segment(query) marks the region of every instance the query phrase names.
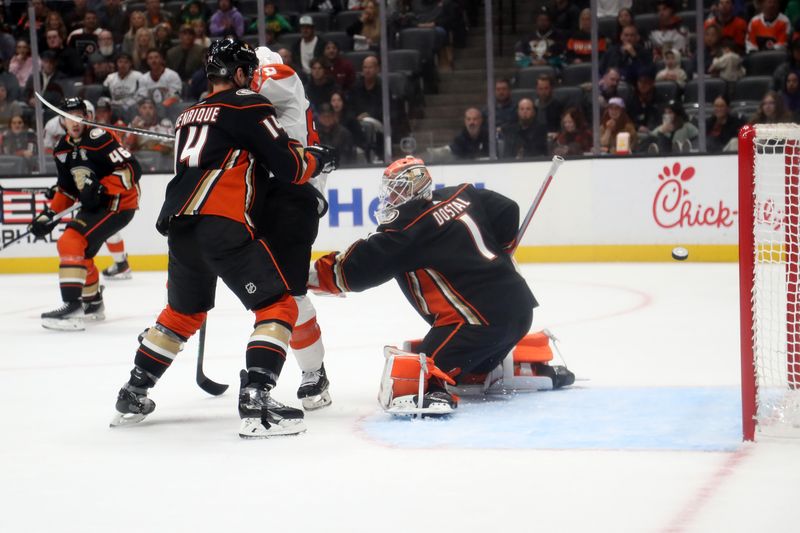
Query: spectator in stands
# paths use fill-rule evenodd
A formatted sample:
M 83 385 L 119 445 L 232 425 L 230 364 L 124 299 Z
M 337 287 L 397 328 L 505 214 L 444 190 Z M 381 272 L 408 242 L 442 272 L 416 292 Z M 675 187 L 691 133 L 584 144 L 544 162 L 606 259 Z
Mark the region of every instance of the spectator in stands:
M 99 20 L 95 11 L 87 11 L 84 17 L 82 27 L 71 32 L 67 39 L 67 46 L 76 48 L 80 56 L 88 58 L 97 49 L 98 37 L 102 30 L 99 26 Z
M 309 81 L 306 85 L 306 95 L 314 110 L 318 110 L 321 104 L 330 102 L 330 97 L 333 92 L 340 89 L 333 80 L 328 70 L 320 59 L 313 59 L 311 63 L 311 72 Z
M 275 1 L 270 1 L 268 0 L 264 2 L 264 19 L 267 30 L 272 31 L 276 38 L 280 36 L 281 33 L 294 31 L 294 29 L 290 22 L 281 14 L 278 11 Z M 250 25 L 248 30 L 252 33 L 257 33 L 258 29 L 258 20 L 257 16 Z
M 355 80 L 355 71 L 352 63 L 341 56 L 338 44 L 334 41 L 328 41 L 324 43 L 323 64 L 328 71 L 333 81 L 345 91 L 351 88 Z
M 6 64 L 0 60 L 0 85 L 3 85 L 7 91 L 7 97 L 9 101 L 22 100 L 21 90 L 16 76 L 6 71 Z
M 169 14 L 162 11 L 160 0 L 145 0 L 145 13 L 146 23 L 148 28 L 154 29 L 159 25 L 165 22 L 171 24 L 171 19 Z
M 54 30 L 58 32 L 63 41 L 66 42 L 67 35 L 71 32 L 67 31 L 67 27 L 60 13 L 55 10 L 51 10 L 48 14 L 42 29 L 44 33 Z
M 622 9 L 627 9 L 629 12 L 632 5 L 632 0 L 598 0 L 597 4 L 598 8 L 598 17 L 613 16 L 617 15 Z
M 9 63 L 8 70 L 17 77 L 19 85 L 25 85 L 32 72 L 33 66 L 33 60 L 31 54 L 31 48 L 29 43 L 23 39 L 19 39 L 16 44 L 16 52 Z
M 787 47 L 791 30 L 791 24 L 788 18 L 780 12 L 780 6 L 778 0 L 762 0 L 762 12 L 753 17 L 748 24 L 746 42 L 746 53 L 762 50 L 782 49 Z
M 41 53 L 41 67 L 39 75 L 40 86 L 44 97 L 51 102 L 60 102 L 64 96 L 64 89 L 60 83 L 65 79 L 65 75 L 57 70 L 56 59 L 55 54 L 49 50 Z M 35 104 L 34 87 L 35 74 L 29 77 L 25 86 L 26 94 L 26 99 L 29 106 L 34 107 Z
M 155 47 L 162 55 L 165 58 L 167 53 L 172 46 L 172 29 L 170 23 L 164 22 L 157 25 L 153 32 Z
M 553 0 L 550 6 L 550 10 L 552 14 L 553 24 L 554 28 L 558 30 L 565 38 L 569 38 L 578 30 L 579 24 L 579 19 L 581 11 L 575 2 L 567 0 Z
M 379 77 L 380 67 L 377 56 L 369 56 L 363 59 L 361 78 L 357 80 L 352 89 L 348 94 L 348 104 L 365 132 L 365 142 L 368 161 L 373 160 L 372 154 L 383 154 L 383 114 L 381 81 Z
M 134 54 L 137 33 L 139 29 L 146 28 L 146 19 L 143 11 L 132 11 L 129 16 L 129 21 L 128 25 L 129 29 L 123 37 L 122 51 L 133 56 Z
M 635 26 L 631 25 L 624 28 L 621 37 L 621 44 L 612 46 L 602 58 L 600 70 L 604 73 L 611 67 L 617 67 L 623 80 L 631 82 L 635 81 L 636 73 L 642 68 L 652 64 L 652 56 L 644 47 L 640 42 L 638 30 Z
M 503 78 L 495 81 L 495 124 L 498 133 L 501 129 L 505 125 L 516 121 L 517 117 L 516 105 L 514 103 L 511 96 L 511 85 L 508 79 Z M 485 108 L 482 113 L 485 122 L 488 116 L 488 112 Z
M 116 61 L 117 71 L 109 75 L 103 83 L 111 97 L 112 103 L 127 109 L 135 105 L 137 101 L 136 97 L 140 84 L 141 80 L 144 76 L 142 73 L 133 69 L 132 60 L 131 56 L 125 53 L 121 53 Z
M 82 74 L 84 69 L 84 65 L 76 49 L 64 46 L 64 41 L 57 29 L 52 29 L 47 31 L 46 36 L 47 49 L 53 52 L 56 56 L 57 69 L 66 75 L 72 77 L 78 76 Z
M 565 59 L 568 64 L 591 62 L 592 47 L 591 32 L 591 10 L 587 8 L 580 12 L 578 28 L 567 41 Z M 599 36 L 598 41 L 598 51 L 601 56 L 607 50 L 607 42 L 605 38 Z
M 621 44 L 621 35 L 624 28 L 631 25 L 635 25 L 635 18 L 630 8 L 621 8 L 617 14 L 616 12 L 617 21 L 617 25 L 614 39 L 612 44 Z
M 98 100 L 95 106 L 95 120 L 100 123 L 121 126 L 125 126 L 126 124 L 116 116 L 113 110 L 111 99 L 106 96 L 101 96 Z
M 457 159 L 474 159 L 482 157 L 488 157 L 488 131 L 484 124 L 480 110 L 474 107 L 471 107 L 465 110 L 464 119 L 464 127 L 459 134 L 458 133 L 449 146 L 452 153 Z
M 734 7 L 734 0 L 718 0 L 715 9 L 704 23 L 705 28 L 716 24 L 720 29 L 721 36 L 732 39 L 737 48 L 737 52 L 742 53 L 745 49 L 745 42 L 747 31 L 747 22 L 742 18 L 736 15 Z
M 727 96 L 721 95 L 714 100 L 712 115 L 706 121 L 706 148 L 708 153 L 717 153 L 725 151 L 731 141 L 737 139 L 738 132 L 744 122 L 731 112 Z
M 179 75 L 173 70 L 166 67 L 166 63 L 160 52 L 155 49 L 151 49 L 147 55 L 147 63 L 150 68 L 141 79 L 137 96 L 138 100 L 145 99 L 151 99 L 157 104 L 161 106 L 168 107 L 179 100 L 182 89 L 182 81 Z
M 722 38 L 720 27 L 713 23 L 705 25 L 703 39 L 704 43 L 703 56 L 703 60 L 704 70 L 707 72 L 713 60 L 722 54 L 721 47 Z
M 134 48 L 132 54 L 133 68 L 143 73 L 148 70 L 147 60 L 147 56 L 150 50 L 156 49 L 154 36 L 152 32 L 149 28 L 141 28 L 137 30 Z
M 757 111 L 750 119 L 749 124 L 770 124 L 788 122 L 792 119 L 791 114 L 786 111 L 784 107 L 783 100 L 775 91 L 768 91 L 762 98 L 761 102 Z
M 800 71 L 800 39 L 794 39 L 789 45 L 787 61 L 778 66 L 773 75 L 773 86 L 776 88 L 780 88 L 787 74 L 792 70 Z
M 626 106 L 626 109 L 637 130 L 640 139 L 646 138 L 661 122 L 662 115 L 661 110 L 656 101 L 655 82 L 652 68 L 647 67 L 642 69 L 638 74 L 634 90 Z
M 185 25 L 179 30 L 179 43 L 173 47 L 167 52 L 166 59 L 167 66 L 178 74 L 181 79 L 190 79 L 196 70 L 205 66 L 205 56 L 204 49 L 195 43 L 195 34 L 191 26 Z
M 372 1 L 367 1 L 359 18 L 348 27 L 346 31 L 354 40 L 354 50 L 360 51 L 367 50 L 377 50 L 380 44 L 380 25 L 377 2 Z
M 89 66 L 84 75 L 84 84 L 102 84 L 109 74 L 115 71 L 115 62 L 117 54 L 111 33 L 105 29 L 98 38 L 98 48 L 88 59 Z M 112 52 L 107 55 L 102 52 L 108 52 Z
M 354 113 L 347 107 L 344 93 L 336 91 L 332 94 L 330 101 L 331 107 L 336 116 L 337 122 L 339 124 L 349 131 L 353 139 L 354 144 L 366 152 L 366 140 L 362 129 Z
M 338 151 L 341 164 L 350 164 L 354 163 L 356 159 L 355 145 L 352 134 L 338 122 L 337 116 L 330 103 L 321 103 L 318 109 L 318 132 L 321 143 L 327 145 L 335 147 Z
M 297 63 L 306 75 L 310 74 L 311 62 L 313 58 L 322 56 L 324 52 L 324 44 L 320 38 L 316 35 L 313 17 L 306 15 L 300 17 L 298 24 L 300 29 L 301 39 L 294 44 L 291 50 L 294 58 Z
M 692 147 L 692 143 L 696 141 L 699 133 L 698 129 L 689 120 L 681 103 L 676 101 L 670 101 L 664 108 L 662 116 L 662 123 L 652 132 L 655 136 L 658 149 L 658 153 L 689 152 Z
M 517 120 L 503 127 L 501 134 L 503 149 L 502 157 L 506 159 L 521 159 L 546 155 L 548 151 L 547 146 L 547 128 L 536 120 L 537 112 L 533 101 L 529 98 L 521 98 L 517 106 Z
M 201 20 L 197 19 L 192 22 L 192 27 L 195 33 L 195 43 L 201 46 L 205 50 L 210 46 L 211 42 L 210 38 L 207 34 L 207 26 L 205 22 Z
M 418 23 L 418 18 L 413 9 L 412 0 L 397 0 L 393 8 L 388 14 L 388 27 L 389 35 L 397 35 L 400 31 L 404 29 L 416 27 Z
M 37 138 L 34 131 L 27 127 L 21 115 L 16 115 L 11 117 L 8 123 L 8 130 L 3 134 L 2 141 L 2 153 L 5 155 L 12 155 L 27 158 L 31 158 L 36 155 Z
M 550 75 L 544 74 L 537 77 L 536 90 L 537 97 L 535 102 L 536 112 L 536 123 L 540 125 L 549 133 L 559 132 L 563 107 L 561 103 L 553 98 L 553 90 L 554 80 Z
M 719 56 L 713 59 L 708 70 L 709 75 L 722 79 L 727 82 L 735 82 L 746 75 L 744 67 L 742 65 L 742 59 L 735 49 L 735 45 L 731 39 L 725 38 L 721 47 Z
M 308 7 L 308 11 L 313 12 L 325 12 L 333 15 L 343 10 L 347 9 L 345 0 L 311 0 Z
M 434 28 L 436 32 L 436 39 L 434 50 L 438 55 L 439 68 L 451 69 L 453 61 L 453 46 L 461 47 L 465 46 L 466 38 L 466 29 L 463 11 L 458 2 L 451 0 L 441 0 L 437 1 L 425 0 L 412 0 L 412 6 L 416 19 L 416 27 L 427 28 Z
M 43 0 L 31 0 L 30 3 L 34 8 L 34 13 L 35 19 L 34 23 L 37 33 L 40 32 L 49 11 Z M 16 24 L 17 32 L 20 35 L 28 35 L 30 28 L 27 9 L 25 9 Z
M 208 17 L 207 9 L 204 3 L 200 0 L 187 0 L 181 7 L 178 19 L 181 25 L 191 25 L 195 20 L 199 20 L 205 23 Z
M 658 27 L 650 33 L 649 39 L 652 49 L 654 59 L 660 59 L 664 57 L 664 52 L 669 49 L 673 49 L 684 55 L 688 55 L 689 51 L 689 45 L 688 30 L 683 24 L 682 20 L 677 16 L 673 0 L 660 0 L 657 2 L 658 16 Z
M 561 156 L 582 155 L 591 151 L 593 145 L 591 132 L 582 113 L 579 109 L 573 107 L 566 110 L 563 114 L 561 120 L 561 129 L 554 141 L 552 154 Z
M 663 68 L 656 73 L 656 81 L 674 81 L 682 90 L 688 79 L 687 74 L 681 64 L 681 56 L 679 51 L 675 49 L 667 49 L 663 54 L 665 63 Z
M 533 65 L 550 65 L 558 68 L 561 64 L 565 41 L 562 35 L 553 27 L 550 12 L 543 5 L 536 15 L 536 31 L 529 37 L 515 44 L 515 62 L 518 67 L 525 67 Z
M 786 76 L 781 93 L 783 100 L 784 107 L 792 116 L 792 122 L 800 122 L 800 76 L 798 75 L 798 71 L 790 71 Z
M 620 70 L 616 67 L 609 67 L 601 78 L 598 83 L 599 93 L 599 104 L 602 110 L 608 105 L 608 102 L 611 98 L 620 96 L 619 89 L 619 85 L 621 81 L 621 77 Z M 581 86 L 589 99 L 586 112 L 588 117 L 591 107 L 591 98 L 592 87 L 590 82 Z M 650 66 L 646 66 L 639 69 L 639 71 L 644 70 Z
M 159 119 L 157 112 L 156 104 L 151 98 L 142 98 L 138 104 L 138 112 L 129 125 L 130 127 L 160 133 L 168 133 L 170 134 L 174 132 L 174 126 L 168 118 L 163 118 Z M 168 153 L 172 151 L 173 143 L 158 139 L 155 139 L 133 134 L 126 134 L 123 140 L 123 144 L 131 151 L 144 150 L 155 151 L 164 154 Z
M 98 35 L 98 44 L 97 49 L 89 58 L 90 61 L 99 61 L 97 56 L 101 56 L 103 59 L 113 63 L 116 59 L 116 57 L 120 50 L 118 46 L 115 44 L 113 35 L 110 30 L 103 29 Z
M 19 101 L 8 99 L 8 91 L 6 85 L 0 82 L 0 125 L 6 125 L 12 117 L 19 115 L 23 115 L 23 106 Z
M 127 17 L 121 0 L 105 0 L 104 4 L 98 8 L 97 13 L 99 18 L 100 26 L 109 30 L 112 34 L 115 44 L 121 45 L 127 24 Z
M 231 0 L 219 0 L 217 11 L 212 15 L 209 25 L 209 35 L 215 37 L 223 37 L 229 35 L 234 35 L 240 39 L 244 33 L 244 18 L 237 8 L 233 6 Z
M 617 148 L 621 142 L 620 133 L 627 133 L 628 139 L 628 147 L 634 147 L 637 143 L 637 135 L 635 126 L 627 114 L 625 108 L 625 104 L 622 98 L 616 97 L 612 97 L 609 101 L 600 121 L 600 143 L 601 151 L 605 153 L 616 154 Z

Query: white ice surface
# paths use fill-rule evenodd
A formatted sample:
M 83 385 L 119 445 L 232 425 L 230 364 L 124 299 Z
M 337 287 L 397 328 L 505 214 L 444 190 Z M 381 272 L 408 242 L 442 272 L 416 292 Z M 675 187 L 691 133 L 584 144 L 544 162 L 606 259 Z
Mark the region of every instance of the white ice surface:
M 383 345 L 421 336 L 427 329 L 392 284 L 344 299 L 316 298 L 327 354 L 333 406 L 307 415 L 308 432 L 298 437 L 243 441 L 237 437 L 236 388 L 252 320 L 222 285 L 209 319 L 205 371 L 214 380 L 232 384 L 228 394 L 212 399 L 194 384 L 196 342 L 192 340 L 151 394 L 159 407 L 143 424 L 125 429 L 108 429 L 116 395 L 131 368 L 138 333 L 153 322 L 164 303 L 165 274 L 136 272 L 132 281 L 106 284 L 107 320 L 81 333 L 43 331 L 38 316 L 59 303 L 56 275 L 0 275 L 0 532 L 236 532 L 267 531 L 406 532 L 410 531 L 797 532 L 796 506 L 800 492 L 800 440 L 764 441 L 723 452 L 603 449 L 596 447 L 483 447 L 454 439 L 448 445 L 414 448 L 370 432 L 368 421 L 382 420 L 376 400 Z M 736 265 L 671 263 L 600 265 L 528 265 L 521 267 L 542 306 L 535 312 L 534 329 L 548 327 L 561 338 L 564 355 L 587 392 L 643 387 L 729 388 L 739 386 L 738 281 Z M 293 405 L 300 372 L 290 355 L 275 396 Z M 526 408 L 535 398 L 506 402 L 505 409 Z M 571 397 L 565 392 L 539 393 L 550 402 Z M 397 429 L 425 430 L 427 426 L 400 422 Z M 486 422 L 488 430 L 507 421 L 500 418 Z

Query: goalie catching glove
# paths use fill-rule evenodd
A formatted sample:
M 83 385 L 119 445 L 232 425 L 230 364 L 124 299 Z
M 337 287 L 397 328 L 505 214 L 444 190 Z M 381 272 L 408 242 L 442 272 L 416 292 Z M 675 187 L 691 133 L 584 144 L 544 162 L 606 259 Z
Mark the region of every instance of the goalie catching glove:
M 339 160 L 338 150 L 333 147 L 325 145 L 306 146 L 305 151 L 311 153 L 315 158 L 317 162 L 317 168 L 312 177 L 315 177 L 322 173 L 330 173 L 338 168 Z
M 56 213 L 47 207 L 45 210 L 38 214 L 28 228 L 31 233 L 37 237 L 43 237 L 51 233 L 58 223 L 58 221 L 52 219 Z
M 88 210 L 93 210 L 104 206 L 106 202 L 105 188 L 95 176 L 93 173 L 90 175 L 85 177 L 83 186 L 80 191 L 80 200 L 82 205 Z

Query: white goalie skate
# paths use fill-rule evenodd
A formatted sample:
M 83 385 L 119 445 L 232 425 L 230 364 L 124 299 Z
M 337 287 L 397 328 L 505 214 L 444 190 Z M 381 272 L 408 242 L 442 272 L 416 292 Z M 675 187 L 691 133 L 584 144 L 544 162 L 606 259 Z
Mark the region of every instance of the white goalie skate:
M 331 397 L 329 391 L 329 383 L 326 373 L 324 364 L 317 370 L 302 373 L 302 380 L 297 392 L 297 396 L 301 401 L 304 409 L 308 411 L 324 408 L 332 403 Z

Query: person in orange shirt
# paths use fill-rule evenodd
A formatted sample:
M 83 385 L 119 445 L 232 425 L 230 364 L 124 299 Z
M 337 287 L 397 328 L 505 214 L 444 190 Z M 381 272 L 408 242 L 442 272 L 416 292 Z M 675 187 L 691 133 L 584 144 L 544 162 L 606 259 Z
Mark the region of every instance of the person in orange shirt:
M 740 53 L 744 51 L 747 31 L 747 22 L 742 18 L 735 15 L 734 10 L 734 4 L 733 0 L 719 0 L 716 7 L 716 12 L 711 14 L 704 24 L 705 29 L 714 24 L 719 26 L 721 30 L 721 36 L 732 39 L 738 48 Z
M 780 8 L 778 0 L 764 0 L 762 4 L 762 12 L 751 19 L 747 29 L 746 52 L 750 53 L 755 51 L 779 49 L 786 49 L 791 31 L 791 24 L 787 16 L 779 12 Z

